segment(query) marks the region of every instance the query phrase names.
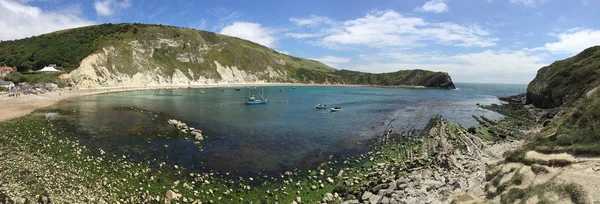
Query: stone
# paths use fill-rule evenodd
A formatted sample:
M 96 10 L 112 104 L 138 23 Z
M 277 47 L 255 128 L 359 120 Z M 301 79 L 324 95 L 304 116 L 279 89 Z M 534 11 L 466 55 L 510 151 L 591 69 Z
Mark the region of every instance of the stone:
M 388 187 L 388 185 L 386 184 L 380 184 L 372 188 L 372 191 L 375 192 L 376 192 L 382 189 L 387 189 Z
M 294 200 L 298 203 L 301 203 L 301 197 L 296 197 L 296 200 Z
M 407 178 L 403 177 L 402 177 L 396 180 L 397 185 L 398 184 L 405 184 L 411 181 Z
M 348 201 L 344 201 L 340 204 L 357 204 L 361 203 L 357 200 L 346 200 Z
M 337 175 L 336 177 L 341 177 L 343 175 L 344 171 L 345 170 L 340 170 Z
M 366 201 L 370 199 L 371 196 L 372 198 L 373 194 L 371 192 L 367 191 L 366 192 L 365 191 L 361 197 L 362 201 Z
M 328 202 L 335 201 L 334 195 L 330 193 L 326 193 L 323 198 L 322 201 L 326 203 Z
M 436 172 L 433 172 L 433 176 L 435 180 L 442 181 L 443 181 L 443 179 L 445 180 L 440 174 L 438 171 L 434 171 Z
M 380 203 L 379 202 L 382 198 L 383 197 L 378 195 L 374 195 L 369 198 L 369 203 L 374 204 Z
M 390 202 L 390 198 L 386 197 L 384 197 L 384 199 L 383 197 L 379 203 L 384 204 L 389 204 Z
M 428 191 L 439 188 L 440 187 L 444 185 L 444 183 L 443 182 L 429 179 L 427 179 L 423 181 L 422 186 L 424 188 Z
M 166 198 L 169 200 L 179 200 L 179 199 L 181 196 L 181 194 L 176 193 L 171 190 L 168 190 L 166 193 Z

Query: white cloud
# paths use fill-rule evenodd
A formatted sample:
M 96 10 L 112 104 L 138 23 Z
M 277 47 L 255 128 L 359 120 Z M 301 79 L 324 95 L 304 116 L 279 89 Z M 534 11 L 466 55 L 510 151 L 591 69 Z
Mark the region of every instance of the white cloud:
M 423 12 L 430 12 L 437 13 L 441 13 L 449 11 L 449 7 L 448 6 L 444 1 L 445 0 L 433 0 L 426 2 L 423 6 L 419 7 L 418 6 L 415 10 Z
M 117 0 L 95 0 L 94 3 L 94 7 L 96 11 L 97 14 L 101 16 L 111 16 L 115 14 L 118 10 L 125 9 L 131 7 L 131 0 L 125 0 L 121 1 Z
M 77 7 L 70 7 L 69 9 L 58 11 L 45 10 L 10 0 L 1 0 L 0 3 L 0 25 L 0 40 L 10 40 L 22 38 L 70 28 L 79 27 L 93 24 L 95 23 L 84 19 L 80 16 L 80 9 Z
M 335 21 L 332 20 L 327 17 L 323 16 L 321 16 L 311 15 L 310 17 L 306 18 L 290 18 L 289 20 L 295 23 L 296 25 L 301 26 L 305 26 L 312 27 L 324 24 L 330 24 L 328 25 L 335 24 Z
M 339 67 L 339 64 L 344 63 L 350 62 L 352 60 L 348 58 L 344 58 L 333 56 L 324 56 L 326 57 L 316 58 L 311 58 L 311 59 L 319 61 L 328 65 L 329 66 L 336 68 Z
M 318 32 L 308 33 L 288 33 L 286 36 L 298 38 L 307 38 L 322 37 L 317 44 L 332 48 L 338 48 L 342 45 L 348 46 L 359 45 L 374 47 L 398 47 L 409 48 L 427 45 L 431 43 L 467 47 L 488 47 L 496 45 L 498 38 L 489 37 L 490 33 L 476 25 L 464 26 L 452 23 L 444 22 L 428 22 L 424 19 L 416 17 L 410 17 L 404 16 L 394 11 L 378 11 L 367 14 L 365 17 L 343 22 L 322 28 Z
M 554 53 L 567 54 L 574 54 L 582 51 L 586 48 L 597 45 L 600 45 L 600 30 L 593 30 L 589 29 L 575 28 L 559 34 L 555 36 L 560 40 L 558 42 L 550 43 L 546 43 L 544 47 L 549 51 Z
M 531 7 L 535 7 L 544 3 L 548 2 L 550 0 L 510 0 L 510 3 L 517 4 L 525 5 L 526 6 Z
M 288 55 L 290 55 L 290 53 L 286 51 L 282 50 L 278 50 L 277 52 Z
M 299 39 L 308 38 L 320 37 L 325 35 L 327 34 L 321 33 L 286 33 L 285 35 L 286 37 L 290 37 Z
M 276 43 L 276 39 L 273 35 L 274 33 L 273 29 L 264 27 L 263 28 L 260 24 L 248 22 L 235 22 L 230 25 L 223 28 L 220 32 L 221 34 L 238 37 L 244 39 L 252 41 L 263 45 L 269 47 L 273 47 Z
M 460 82 L 495 83 L 528 83 L 535 75 L 538 69 L 546 65 L 542 55 L 533 55 L 525 51 L 507 50 L 497 51 L 487 50 L 482 52 L 452 55 L 441 55 L 433 53 L 416 54 L 414 53 L 385 53 L 379 54 L 378 59 L 370 58 L 371 62 L 361 63 L 347 68 L 353 70 L 377 73 L 411 69 L 422 69 L 447 72 L 451 75 L 453 81 Z M 375 62 L 384 60 L 392 62 L 387 63 Z

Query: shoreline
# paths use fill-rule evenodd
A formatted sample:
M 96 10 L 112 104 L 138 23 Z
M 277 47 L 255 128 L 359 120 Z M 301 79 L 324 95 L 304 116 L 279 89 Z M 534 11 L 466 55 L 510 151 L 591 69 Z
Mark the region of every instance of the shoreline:
M 2 122 L 24 116 L 38 109 L 47 107 L 67 99 L 78 97 L 110 93 L 147 90 L 172 89 L 195 88 L 219 88 L 224 87 L 229 88 L 251 86 L 327 86 L 331 87 L 335 86 L 344 87 L 368 87 L 391 88 L 407 88 L 424 89 L 427 87 L 411 86 L 399 86 L 391 87 L 368 85 L 340 84 L 314 84 L 292 83 L 225 83 L 221 84 L 189 85 L 172 85 L 150 86 L 141 86 L 109 87 L 69 90 L 63 89 L 36 95 L 22 95 L 19 97 L 8 97 L 7 94 L 0 95 L 0 104 L 3 104 L 0 108 L 0 122 Z

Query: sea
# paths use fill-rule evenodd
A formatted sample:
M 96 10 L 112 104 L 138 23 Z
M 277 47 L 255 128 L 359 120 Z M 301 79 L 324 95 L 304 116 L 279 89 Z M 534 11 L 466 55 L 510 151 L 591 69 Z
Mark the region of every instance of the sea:
M 327 159 L 340 159 L 368 152 L 367 140 L 382 135 L 387 127 L 396 131 L 412 129 L 422 130 L 432 116 L 441 115 L 451 122 L 457 122 L 466 127 L 478 125 L 472 116 L 485 116 L 493 120 L 499 120 L 504 116 L 491 111 L 479 108 L 477 104 L 501 104 L 497 97 L 524 93 L 527 85 L 456 83 L 457 90 L 402 88 L 386 88 L 366 86 L 289 86 L 239 87 L 239 92 L 232 87 L 222 88 L 190 88 L 135 91 L 85 96 L 62 101 L 47 109 L 66 114 L 78 132 L 76 139 L 93 151 L 101 149 L 111 155 L 155 164 L 163 162 L 196 172 L 214 172 L 236 176 L 271 175 L 294 169 L 310 168 Z M 184 122 L 189 126 L 201 130 L 205 138 L 200 144 L 195 144 L 193 138 L 184 136 L 173 126 L 167 123 L 168 118 Z M 246 105 L 242 102 L 250 95 L 269 98 L 268 103 L 260 105 Z M 328 107 L 341 107 L 343 112 L 331 112 Z M 315 109 L 316 104 L 325 104 L 329 109 Z

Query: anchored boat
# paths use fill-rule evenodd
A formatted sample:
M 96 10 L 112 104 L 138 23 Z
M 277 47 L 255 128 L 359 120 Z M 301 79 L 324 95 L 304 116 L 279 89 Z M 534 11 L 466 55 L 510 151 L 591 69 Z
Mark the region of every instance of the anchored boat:
M 318 104 L 314 107 L 317 109 L 325 109 L 328 107 L 326 105 Z
M 329 109 L 332 111 L 330 112 L 341 112 L 342 110 L 342 108 L 340 107 L 337 107 Z
M 246 105 L 266 104 L 268 102 L 268 98 L 264 98 L 263 92 L 264 94 L 264 90 L 263 88 L 262 92 L 263 93 L 259 92 L 260 96 L 260 99 L 258 99 L 253 95 L 251 95 L 251 92 L 249 88 L 248 94 L 249 92 L 249 96 L 248 96 L 246 101 L 245 102 Z

